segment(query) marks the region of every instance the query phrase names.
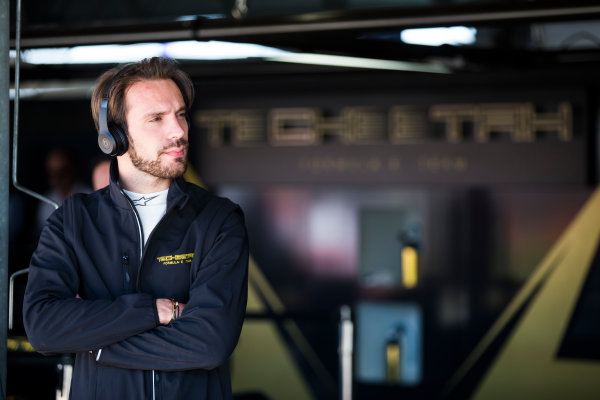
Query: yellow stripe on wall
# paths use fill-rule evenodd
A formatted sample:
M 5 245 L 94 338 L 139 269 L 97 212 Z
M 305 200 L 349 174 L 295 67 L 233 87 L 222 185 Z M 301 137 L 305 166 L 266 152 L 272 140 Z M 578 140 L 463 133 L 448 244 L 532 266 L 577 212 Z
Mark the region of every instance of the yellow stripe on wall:
M 514 331 L 474 394 L 474 399 L 596 399 L 600 398 L 600 362 L 556 358 L 558 351 L 597 250 L 600 237 L 600 192 L 598 188 L 584 207 L 539 266 L 530 281 L 541 279 L 541 276 L 547 274 L 547 279 L 516 326 Z M 529 281 L 522 292 L 533 289 Z M 517 309 L 519 304 L 510 304 L 509 309 Z M 525 295 L 519 294 L 516 298 L 524 301 Z M 503 315 L 501 319 L 507 320 L 511 315 Z

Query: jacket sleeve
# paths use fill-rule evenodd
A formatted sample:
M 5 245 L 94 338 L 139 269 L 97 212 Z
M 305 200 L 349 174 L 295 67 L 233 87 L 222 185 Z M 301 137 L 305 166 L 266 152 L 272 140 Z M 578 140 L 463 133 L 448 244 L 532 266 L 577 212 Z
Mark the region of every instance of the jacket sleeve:
M 200 263 L 197 274 L 190 286 L 190 296 L 181 316 L 168 325 L 160 326 L 104 348 L 98 358 L 100 364 L 123 368 L 148 370 L 153 369 L 167 371 L 195 369 L 212 369 L 225 363 L 237 344 L 241 330 L 247 302 L 248 242 L 242 212 L 238 209 L 226 217 L 214 241 Z
M 76 297 L 79 286 L 79 267 L 72 248 L 65 238 L 63 222 L 64 209 L 60 208 L 49 217 L 41 234 L 38 245 L 31 259 L 28 280 L 23 303 L 23 319 L 28 338 L 35 349 L 44 354 L 65 353 L 94 350 L 155 327 L 159 324 L 155 301 L 151 295 L 139 293 L 123 295 L 114 299 L 83 300 Z

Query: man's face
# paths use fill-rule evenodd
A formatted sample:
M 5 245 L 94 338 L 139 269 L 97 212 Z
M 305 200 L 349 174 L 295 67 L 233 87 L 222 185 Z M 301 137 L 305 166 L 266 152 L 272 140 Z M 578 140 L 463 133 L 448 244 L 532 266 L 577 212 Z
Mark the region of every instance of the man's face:
M 181 176 L 185 171 L 187 163 L 188 139 L 188 128 L 185 104 L 180 91 L 175 83 L 171 80 L 144 80 L 131 85 L 125 95 L 126 115 L 129 143 L 128 154 L 133 164 L 138 170 L 159 178 L 170 179 Z

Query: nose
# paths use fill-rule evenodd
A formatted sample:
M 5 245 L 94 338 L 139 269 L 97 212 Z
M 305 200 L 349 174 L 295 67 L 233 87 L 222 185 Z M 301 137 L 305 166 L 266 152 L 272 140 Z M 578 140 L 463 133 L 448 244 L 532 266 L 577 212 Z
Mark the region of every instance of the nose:
M 187 120 L 178 116 L 179 115 L 173 114 L 169 119 L 168 134 L 168 138 L 172 140 L 176 140 L 185 137 L 187 134 L 188 129 Z

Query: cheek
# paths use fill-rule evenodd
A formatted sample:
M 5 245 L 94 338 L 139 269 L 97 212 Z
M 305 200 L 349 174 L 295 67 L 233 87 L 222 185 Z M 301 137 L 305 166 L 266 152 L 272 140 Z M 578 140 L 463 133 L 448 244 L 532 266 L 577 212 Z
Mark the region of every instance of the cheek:
M 137 146 L 143 142 L 140 128 L 134 124 L 128 124 L 127 133 L 128 139 L 129 137 L 130 142 L 134 142 L 136 146 Z
M 152 133 L 147 130 L 142 130 L 136 129 L 129 132 L 129 139 L 133 142 L 137 152 L 140 153 L 151 151 L 157 147 L 157 141 Z

